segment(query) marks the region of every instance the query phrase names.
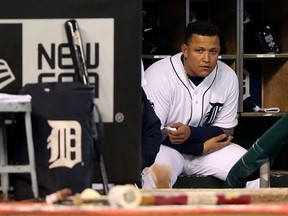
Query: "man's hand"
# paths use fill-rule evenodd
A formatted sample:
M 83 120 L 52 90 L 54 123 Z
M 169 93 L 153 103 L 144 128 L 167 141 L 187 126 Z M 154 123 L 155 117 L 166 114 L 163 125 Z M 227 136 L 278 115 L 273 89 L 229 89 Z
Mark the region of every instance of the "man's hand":
M 226 136 L 225 134 L 221 134 L 221 135 L 214 137 L 213 137 L 209 139 L 205 142 L 204 141 L 203 155 L 206 154 L 208 154 L 212 152 L 216 151 L 226 146 L 232 141 L 233 137 L 231 136 L 229 136 L 225 141 Z
M 177 130 L 169 130 L 168 128 L 168 135 L 172 144 L 180 144 L 186 141 L 190 136 L 191 132 L 189 126 L 186 125 L 180 122 L 176 123 L 175 123 L 169 126 L 172 128 L 174 128 Z

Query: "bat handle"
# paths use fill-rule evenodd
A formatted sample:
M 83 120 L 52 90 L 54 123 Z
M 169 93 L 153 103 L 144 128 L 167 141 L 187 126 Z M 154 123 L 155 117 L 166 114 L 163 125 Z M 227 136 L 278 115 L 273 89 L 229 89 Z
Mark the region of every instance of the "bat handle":
M 71 52 L 72 58 L 73 63 L 75 68 L 76 74 L 77 79 L 84 83 L 85 85 L 89 85 L 88 74 L 85 59 L 81 36 L 80 31 L 78 24 L 76 20 L 72 19 L 65 22 L 65 28 L 68 41 L 68 44 Z

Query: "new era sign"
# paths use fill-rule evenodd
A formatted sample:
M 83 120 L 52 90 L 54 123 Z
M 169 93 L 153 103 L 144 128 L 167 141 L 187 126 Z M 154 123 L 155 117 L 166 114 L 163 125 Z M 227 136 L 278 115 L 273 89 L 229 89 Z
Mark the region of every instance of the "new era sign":
M 11 20 L 0 20 L 0 92 L 17 93 L 19 89 L 27 83 L 56 82 L 74 81 L 75 73 L 66 35 L 64 25 L 67 19 L 22 19 L 20 20 L 15 19 Z M 104 122 L 113 122 L 114 80 L 114 19 L 110 18 L 103 19 L 89 18 L 87 19 L 77 19 L 79 24 L 83 43 L 90 84 L 95 85 L 95 100 L 99 107 L 103 113 Z

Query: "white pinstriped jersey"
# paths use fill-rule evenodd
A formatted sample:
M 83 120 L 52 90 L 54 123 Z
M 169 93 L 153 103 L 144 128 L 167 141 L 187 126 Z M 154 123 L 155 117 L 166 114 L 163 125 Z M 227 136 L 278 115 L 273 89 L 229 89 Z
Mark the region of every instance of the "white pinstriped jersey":
M 155 104 L 155 111 L 161 121 L 162 127 L 169 126 L 174 123 L 179 122 L 192 126 L 217 126 L 223 128 L 234 128 L 237 124 L 237 111 L 239 91 L 238 79 L 235 72 L 226 64 L 218 60 L 217 65 L 210 75 L 205 78 L 198 86 L 195 86 L 188 77 L 185 71 L 181 58 L 182 53 L 175 54 L 177 55 L 160 60 L 149 67 L 145 72 L 145 77 L 147 84 L 143 87 L 148 97 Z

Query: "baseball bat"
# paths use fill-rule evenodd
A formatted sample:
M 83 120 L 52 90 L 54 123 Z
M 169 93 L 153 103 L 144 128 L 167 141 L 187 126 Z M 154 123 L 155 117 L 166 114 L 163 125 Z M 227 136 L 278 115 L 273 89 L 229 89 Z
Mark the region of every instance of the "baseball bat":
M 71 52 L 73 64 L 74 64 L 76 75 L 76 80 L 81 82 L 86 85 L 89 85 L 88 74 L 85 57 L 83 49 L 81 36 L 80 29 L 78 23 L 74 18 L 65 22 L 65 28 L 69 47 Z M 99 163 L 99 166 L 103 183 L 104 194 L 107 194 L 109 189 L 108 186 L 108 180 L 106 170 L 102 153 L 101 148 L 104 141 L 103 136 L 104 132 L 104 128 L 103 124 L 102 117 L 96 104 L 95 103 L 93 112 L 94 116 L 95 124 L 93 124 L 93 129 L 94 133 L 93 136 L 96 155 L 97 162 Z M 98 119 L 96 122 L 96 118 Z
M 57 191 L 53 193 L 46 196 L 45 199 L 46 203 L 51 204 L 57 203 L 58 201 L 62 201 L 64 199 L 72 195 L 73 192 L 72 191 L 70 188 L 64 188 L 62 189 Z
M 65 22 L 65 28 L 69 46 L 72 58 L 72 59 L 76 74 L 76 80 L 84 83 L 85 84 L 89 84 L 88 75 L 85 59 L 84 51 L 83 49 L 82 40 L 78 23 L 76 20 L 72 19 Z
M 75 205 L 90 204 L 94 203 L 95 204 L 101 203 L 110 205 L 116 207 L 131 208 L 129 207 L 144 206 L 167 205 L 205 205 L 242 204 L 251 204 L 251 195 L 247 193 L 243 192 L 178 192 L 174 191 L 168 192 L 144 192 L 140 190 L 133 185 L 126 184 L 128 185 L 117 185 L 111 188 L 107 196 L 98 196 L 94 198 L 86 199 L 83 197 L 78 196 L 74 196 L 73 203 Z

